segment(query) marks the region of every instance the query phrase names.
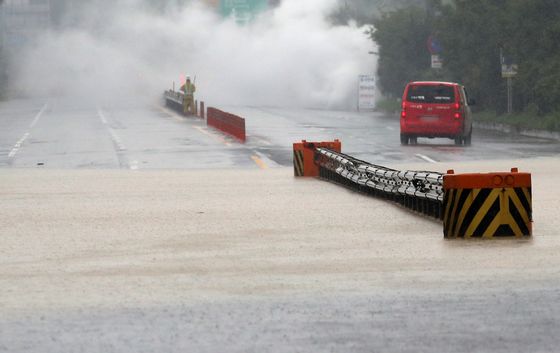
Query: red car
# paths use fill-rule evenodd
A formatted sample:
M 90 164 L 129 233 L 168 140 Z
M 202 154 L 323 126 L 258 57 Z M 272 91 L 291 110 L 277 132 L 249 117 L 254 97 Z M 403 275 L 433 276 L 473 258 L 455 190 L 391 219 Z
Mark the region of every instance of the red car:
M 468 98 L 465 88 L 460 84 L 448 82 L 423 81 L 425 82 L 411 82 L 407 84 L 402 97 L 402 107 L 400 123 L 400 137 L 402 145 L 416 144 L 418 136 L 431 138 L 442 137 L 453 139 L 456 145 L 470 145 L 472 133 L 472 115 L 470 107 L 475 102 Z

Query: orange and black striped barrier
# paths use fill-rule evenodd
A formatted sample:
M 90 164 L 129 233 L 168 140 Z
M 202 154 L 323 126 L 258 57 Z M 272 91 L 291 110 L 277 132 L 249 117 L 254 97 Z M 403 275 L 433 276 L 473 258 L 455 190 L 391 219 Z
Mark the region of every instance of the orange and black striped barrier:
M 464 238 L 514 236 L 519 237 L 532 235 L 532 217 L 531 174 L 518 172 L 517 168 L 512 168 L 510 173 L 464 174 L 455 174 L 451 169 L 444 177 L 443 185 L 444 191 L 444 199 L 443 203 L 444 213 L 443 222 L 445 238 L 466 237 Z
M 308 142 L 304 140 L 300 143 L 293 143 L 294 159 L 294 176 L 299 177 L 319 177 L 319 165 L 315 161 L 316 148 L 326 148 L 337 152 L 341 152 L 341 143 L 338 139 L 332 142 Z

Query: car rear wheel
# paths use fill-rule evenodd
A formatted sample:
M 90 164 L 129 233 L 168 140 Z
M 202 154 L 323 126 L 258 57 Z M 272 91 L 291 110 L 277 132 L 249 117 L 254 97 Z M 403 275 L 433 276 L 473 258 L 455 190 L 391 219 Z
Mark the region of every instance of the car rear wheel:
M 460 146 L 462 145 L 463 141 L 463 137 L 459 136 L 457 136 L 457 138 L 456 136 L 454 140 L 455 144 L 455 145 Z
M 471 146 L 472 134 L 472 127 L 469 133 L 464 139 L 464 145 L 467 146 Z
M 409 139 L 408 135 L 404 134 L 401 133 L 400 136 L 400 140 L 402 145 L 408 145 Z
M 417 136 L 410 136 L 409 138 L 410 144 L 412 144 L 416 145 L 417 143 Z

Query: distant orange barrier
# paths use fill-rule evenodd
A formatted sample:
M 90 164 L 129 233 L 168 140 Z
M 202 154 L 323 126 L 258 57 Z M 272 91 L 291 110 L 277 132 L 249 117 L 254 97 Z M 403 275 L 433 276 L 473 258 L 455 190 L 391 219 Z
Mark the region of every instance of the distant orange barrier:
M 448 171 L 443 180 L 444 197 L 443 206 L 444 237 L 449 238 L 464 237 L 468 238 L 475 237 L 530 236 L 532 232 L 532 212 L 531 173 L 519 173 L 517 168 L 512 168 L 510 173 L 488 173 L 454 174 L 453 170 Z
M 327 148 L 337 152 L 341 152 L 341 143 L 338 139 L 332 142 L 308 142 L 304 140 L 300 143 L 293 143 L 294 159 L 294 175 L 298 177 L 315 177 L 319 176 L 319 166 L 315 162 L 315 148 Z
M 244 143 L 246 140 L 246 134 L 245 119 L 242 118 L 233 114 L 228 113 L 212 107 L 207 108 L 207 125 L 215 128 L 221 131 L 237 138 Z

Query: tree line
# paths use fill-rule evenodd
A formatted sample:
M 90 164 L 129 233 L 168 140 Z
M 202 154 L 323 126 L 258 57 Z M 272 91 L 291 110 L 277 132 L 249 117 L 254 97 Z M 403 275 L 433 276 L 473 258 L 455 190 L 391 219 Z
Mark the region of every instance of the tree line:
M 477 102 L 480 109 L 494 110 L 501 115 L 507 108 L 507 94 L 506 83 L 502 76 L 502 63 L 517 64 L 518 72 L 514 79 L 514 110 L 518 112 L 534 112 L 537 116 L 560 112 L 560 7 L 557 0 L 458 0 L 452 1 L 430 0 L 428 7 L 408 6 L 384 14 L 374 20 L 370 36 L 379 46 L 378 77 L 380 88 L 387 97 L 400 97 L 406 83 L 415 80 L 442 80 L 459 82 L 465 85 Z M 428 38 L 438 43 L 441 50 L 440 55 L 443 61 L 443 69 L 431 69 L 431 55 L 428 49 Z

